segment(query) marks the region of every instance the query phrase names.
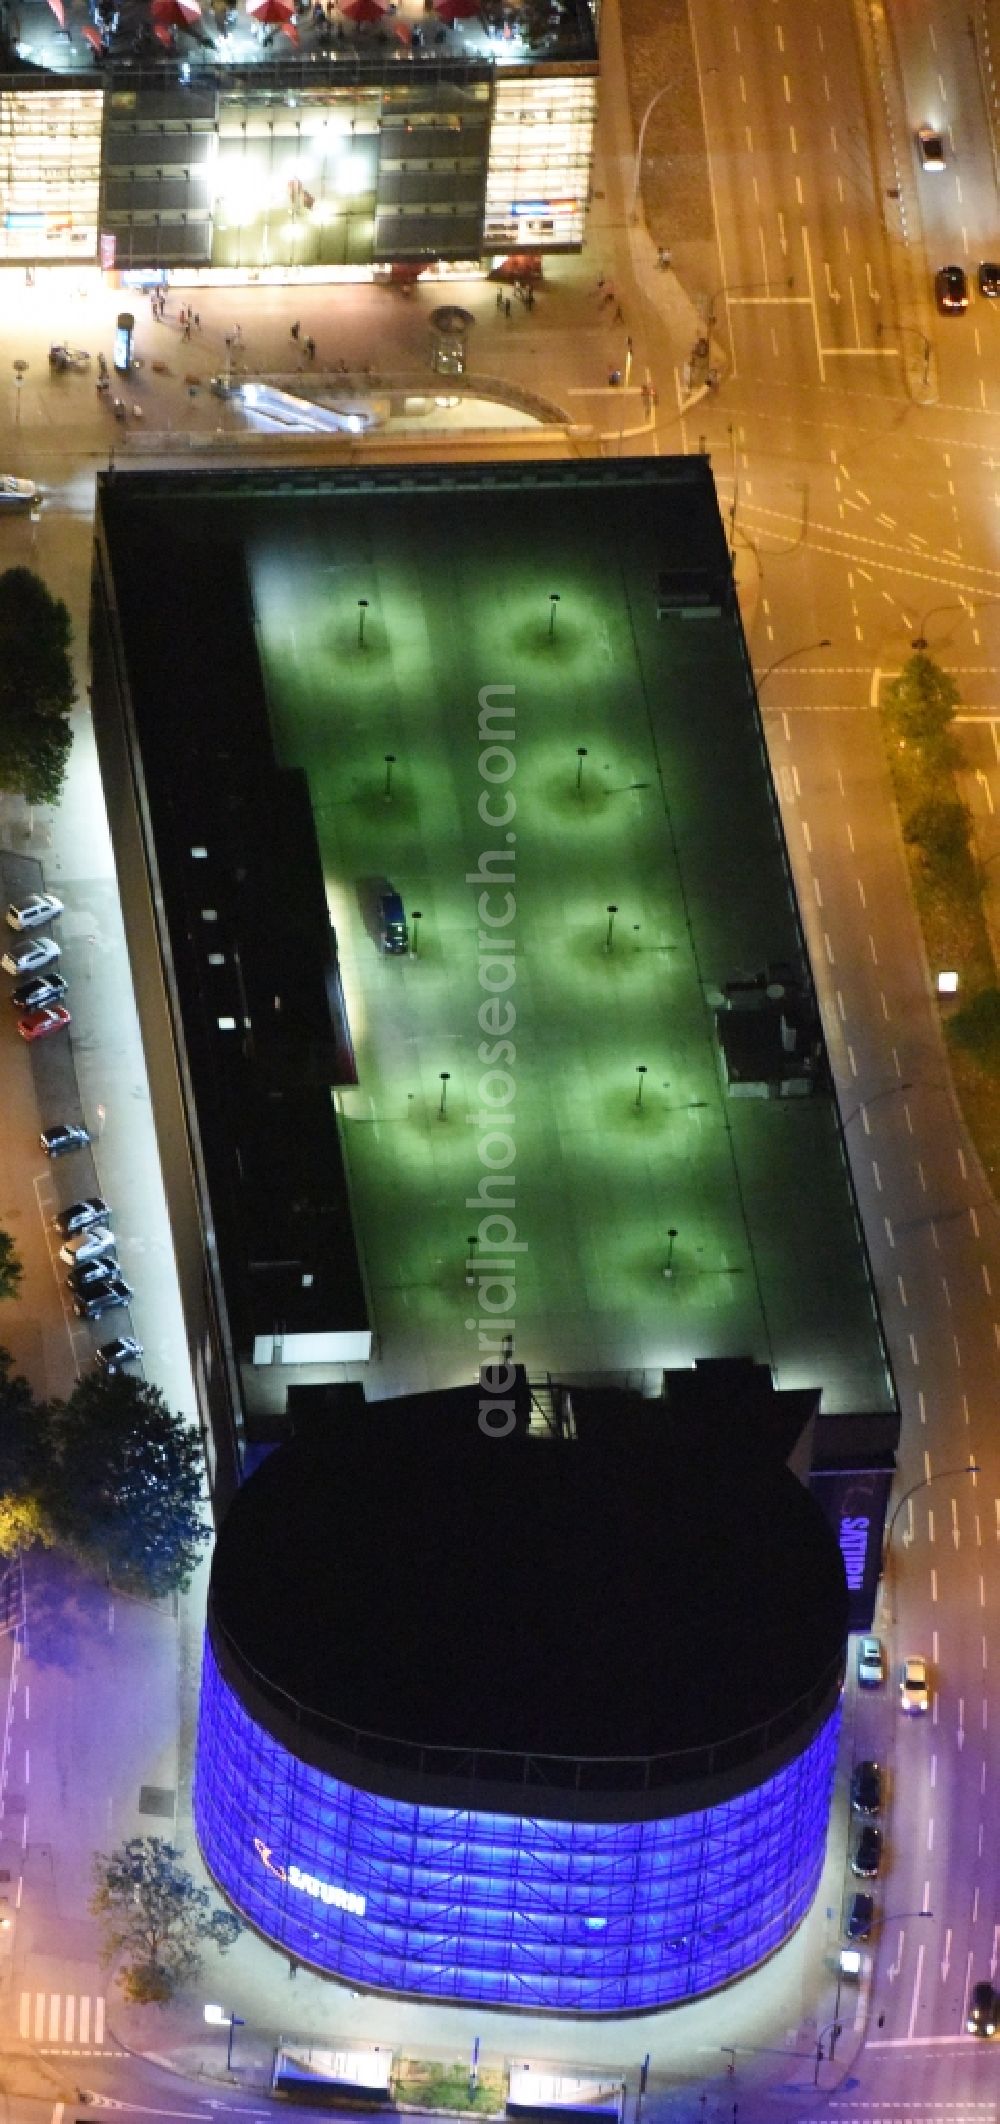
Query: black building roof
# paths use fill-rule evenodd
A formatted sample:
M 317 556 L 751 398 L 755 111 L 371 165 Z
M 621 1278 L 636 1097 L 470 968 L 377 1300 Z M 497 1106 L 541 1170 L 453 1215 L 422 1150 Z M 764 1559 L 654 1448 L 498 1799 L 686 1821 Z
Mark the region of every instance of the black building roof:
M 543 1752 L 569 1756 L 641 1756 L 714 1747 L 828 1691 L 845 1643 L 846 1597 L 841 1555 L 819 1509 L 781 1459 L 815 1397 L 775 1395 L 760 1367 L 728 1366 L 663 1402 L 595 1389 L 574 1396 L 576 1435 L 489 1437 L 480 1426 L 478 1388 L 359 1408 L 356 1390 L 274 1452 L 241 1489 L 223 1524 L 213 1565 L 210 1613 L 218 1641 L 264 1690 L 306 1707 L 302 1727 L 322 1736 L 330 1720 L 423 1747 Z M 763 1377 L 773 1420 L 760 1421 Z

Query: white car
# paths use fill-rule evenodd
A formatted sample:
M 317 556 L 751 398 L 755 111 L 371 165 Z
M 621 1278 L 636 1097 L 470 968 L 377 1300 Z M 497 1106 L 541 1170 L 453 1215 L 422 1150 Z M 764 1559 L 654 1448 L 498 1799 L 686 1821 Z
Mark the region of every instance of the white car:
M 22 900 L 8 905 L 6 916 L 8 926 L 15 931 L 24 931 L 38 927 L 62 914 L 64 904 L 52 894 L 35 893 L 28 895 Z
M 904 1712 L 920 1714 L 928 1712 L 929 1706 L 929 1687 L 926 1661 L 923 1657 L 913 1656 L 903 1661 L 900 1678 L 901 1706 Z
M 60 1249 L 60 1259 L 72 1266 L 115 1252 L 116 1242 L 111 1230 L 95 1225 L 78 1232 L 67 1238 Z
M 59 945 L 50 937 L 38 937 L 22 945 L 13 947 L 0 957 L 0 965 L 6 973 L 17 976 L 37 972 L 58 960 L 61 954 Z
M 942 136 L 932 127 L 926 125 L 919 128 L 916 134 L 922 169 L 929 172 L 943 172 L 946 166 Z
M 859 1684 L 863 1687 L 880 1687 L 884 1678 L 884 1662 L 881 1641 L 876 1637 L 867 1635 L 860 1638 L 857 1650 L 857 1673 Z
M 0 476 L 0 504 L 19 505 L 26 506 L 37 500 L 37 487 L 35 482 L 8 474 Z

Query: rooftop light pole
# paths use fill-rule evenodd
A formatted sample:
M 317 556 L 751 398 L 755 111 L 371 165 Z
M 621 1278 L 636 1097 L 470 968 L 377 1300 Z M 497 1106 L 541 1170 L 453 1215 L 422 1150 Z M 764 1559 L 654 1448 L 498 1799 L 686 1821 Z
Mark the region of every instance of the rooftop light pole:
M 359 598 L 358 603 L 358 647 L 363 649 L 365 641 L 365 623 L 369 602 L 368 598 Z
M 396 760 L 396 755 L 388 752 L 384 757 L 386 771 L 385 776 L 384 799 L 387 803 L 391 800 L 391 792 L 392 770 Z
M 667 1261 L 663 1270 L 664 1279 L 671 1279 L 673 1275 L 673 1256 L 675 1243 L 678 1236 L 678 1228 L 670 1227 L 667 1232 L 668 1244 Z
M 642 1107 L 644 1081 L 648 1065 L 641 1064 L 636 1066 L 636 1072 L 638 1081 L 635 1099 L 635 1105 L 636 1111 L 640 1111 Z
M 607 930 L 604 949 L 606 953 L 610 953 L 613 947 L 613 934 L 615 918 L 619 910 L 617 904 L 608 903 L 607 908 L 608 919 Z
M 576 783 L 576 794 L 582 795 L 582 783 L 584 767 L 584 762 L 588 753 L 588 748 L 584 746 L 577 746 L 578 764 Z
M 776 669 L 797 657 L 830 647 L 832 639 L 826 637 L 797 647 L 774 659 L 756 680 L 758 697 L 765 682 Z
M 412 939 L 412 954 L 414 958 L 418 955 L 418 926 L 422 918 L 422 911 L 414 908 L 411 912 L 411 919 L 413 924 Z
M 445 1118 L 447 1105 L 447 1091 L 450 1075 L 449 1071 L 440 1071 L 441 1091 L 439 1106 L 439 1118 Z
M 549 630 L 548 628 L 549 639 L 552 640 L 555 632 L 557 612 L 560 601 L 560 594 L 554 592 L 549 594 L 550 609 Z
M 467 1235 L 468 1258 L 467 1258 L 465 1279 L 466 1285 L 471 1286 L 475 1283 L 475 1272 L 476 1250 L 478 1239 L 478 1234 Z

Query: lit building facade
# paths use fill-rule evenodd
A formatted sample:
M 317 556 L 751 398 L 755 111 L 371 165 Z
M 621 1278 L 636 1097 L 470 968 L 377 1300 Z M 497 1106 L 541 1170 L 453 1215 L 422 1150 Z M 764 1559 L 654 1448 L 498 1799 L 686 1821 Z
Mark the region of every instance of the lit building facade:
M 286 277 L 297 272 L 362 272 L 395 264 L 481 263 L 515 252 L 570 251 L 581 247 L 591 176 L 598 65 L 595 23 L 587 0 L 562 0 L 558 33 L 509 38 L 478 19 L 449 30 L 421 11 L 407 43 L 356 36 L 350 43 L 263 54 L 241 16 L 238 35 L 207 48 L 128 57 L 114 44 L 95 73 L 91 47 L 60 40 L 44 0 L 25 0 L 23 14 L 48 16 L 36 43 L 26 37 L 16 50 L 47 62 L 37 73 L 0 73 L 0 257 L 34 263 L 75 258 L 134 272 L 198 270 Z M 404 3 L 393 23 L 410 31 Z
M 294 1957 L 357 1986 L 543 2012 L 618 2014 L 682 2002 L 726 1984 L 760 1963 L 787 1939 L 812 1904 L 822 1868 L 839 1729 L 839 1708 L 833 1708 L 799 1754 L 767 1779 L 715 1804 L 647 1819 L 557 1819 L 535 1812 L 426 1804 L 386 1796 L 323 1772 L 292 1752 L 246 1709 L 206 1643 L 194 1801 L 198 1838 L 206 1863 L 231 1902 L 265 1937 Z

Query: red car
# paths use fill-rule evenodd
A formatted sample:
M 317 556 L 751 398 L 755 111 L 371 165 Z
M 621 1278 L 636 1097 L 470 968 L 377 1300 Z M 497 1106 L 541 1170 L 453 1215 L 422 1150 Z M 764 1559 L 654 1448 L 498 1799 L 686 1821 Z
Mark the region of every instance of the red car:
M 64 1005 L 50 1004 L 24 1014 L 18 1021 L 20 1034 L 25 1040 L 32 1041 L 69 1026 L 71 1019 L 70 1011 Z

